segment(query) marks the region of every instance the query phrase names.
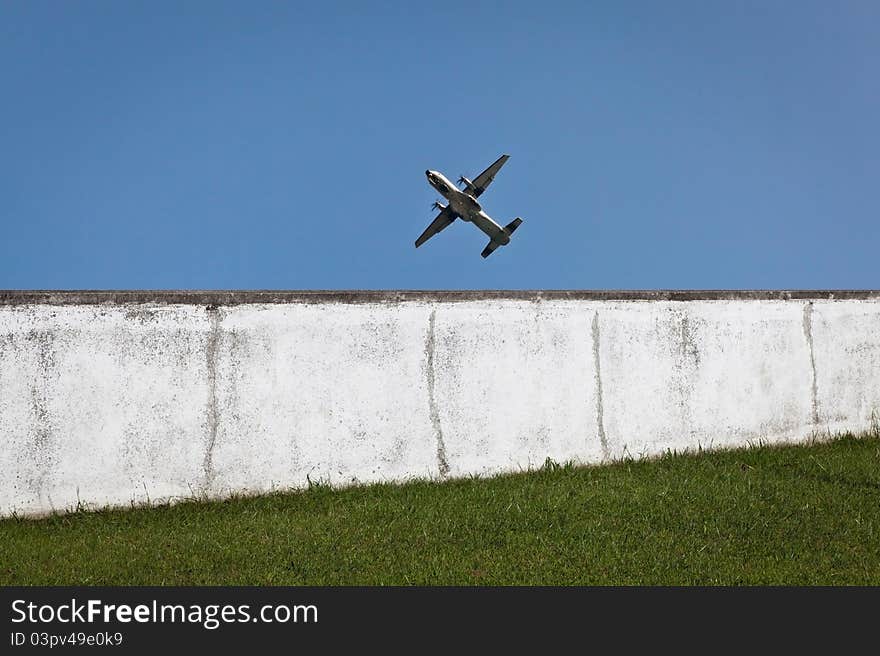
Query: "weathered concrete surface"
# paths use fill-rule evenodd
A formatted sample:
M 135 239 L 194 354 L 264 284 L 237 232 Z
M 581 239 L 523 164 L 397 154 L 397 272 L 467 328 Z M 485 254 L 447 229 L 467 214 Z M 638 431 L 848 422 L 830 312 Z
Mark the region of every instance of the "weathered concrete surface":
M 4 292 L 0 291 L 0 515 L 148 502 L 307 486 L 309 480 L 335 484 L 493 473 L 539 466 L 547 459 L 585 463 L 685 449 L 736 446 L 759 440 L 793 442 L 824 431 L 867 430 L 880 416 L 880 292 Z

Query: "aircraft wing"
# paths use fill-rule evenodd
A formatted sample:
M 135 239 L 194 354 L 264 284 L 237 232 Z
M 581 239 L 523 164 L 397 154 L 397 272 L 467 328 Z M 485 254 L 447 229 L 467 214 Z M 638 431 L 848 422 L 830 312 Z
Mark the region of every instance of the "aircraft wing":
M 447 207 L 442 210 L 415 242 L 416 249 L 420 246 L 434 235 L 440 232 L 452 223 L 456 217 L 454 213 Z
M 493 180 L 495 176 L 510 157 L 505 154 L 500 157 L 477 177 L 472 181 L 474 189 L 472 194 L 475 198 L 480 196 Z

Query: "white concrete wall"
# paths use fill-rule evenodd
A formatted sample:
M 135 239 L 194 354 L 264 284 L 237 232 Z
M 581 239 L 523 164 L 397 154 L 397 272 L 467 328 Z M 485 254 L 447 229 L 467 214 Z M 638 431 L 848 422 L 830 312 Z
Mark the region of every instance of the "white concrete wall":
M 303 487 L 310 480 L 338 484 L 484 474 L 538 467 L 547 459 L 586 463 L 686 449 L 736 446 L 758 441 L 797 441 L 823 431 L 867 431 L 880 413 L 880 293 L 865 293 L 856 298 L 625 300 L 496 294 L 470 300 L 426 293 L 411 297 L 312 302 L 248 302 L 217 306 L 156 299 L 152 302 L 65 303 L 65 296 L 0 304 L 0 515 L 171 500 L 185 497 Z

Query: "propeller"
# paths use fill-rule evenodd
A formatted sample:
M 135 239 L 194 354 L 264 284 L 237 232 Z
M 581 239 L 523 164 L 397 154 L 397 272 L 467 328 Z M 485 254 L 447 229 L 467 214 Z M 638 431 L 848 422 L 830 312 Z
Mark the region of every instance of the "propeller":
M 432 209 L 441 211 L 446 208 L 438 201 L 440 200 L 436 200 L 431 204 Z
M 468 181 L 467 180 L 466 176 L 463 175 L 465 174 L 461 174 L 457 181 L 458 186 L 459 185 L 464 185 L 466 186 Z

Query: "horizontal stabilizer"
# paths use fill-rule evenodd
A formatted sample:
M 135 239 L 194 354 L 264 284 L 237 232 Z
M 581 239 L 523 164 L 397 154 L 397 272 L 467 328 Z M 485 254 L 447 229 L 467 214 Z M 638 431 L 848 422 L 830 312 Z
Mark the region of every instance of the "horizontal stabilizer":
M 508 243 L 510 235 L 522 224 L 522 219 L 518 217 L 503 228 L 504 234 L 505 232 L 508 238 L 503 238 L 500 242 L 493 239 L 486 247 L 481 254 L 483 258 L 487 257 L 501 245 Z
M 497 249 L 500 244 L 494 241 L 490 241 L 489 243 L 482 252 L 481 255 L 483 258 L 487 258 L 492 252 Z

